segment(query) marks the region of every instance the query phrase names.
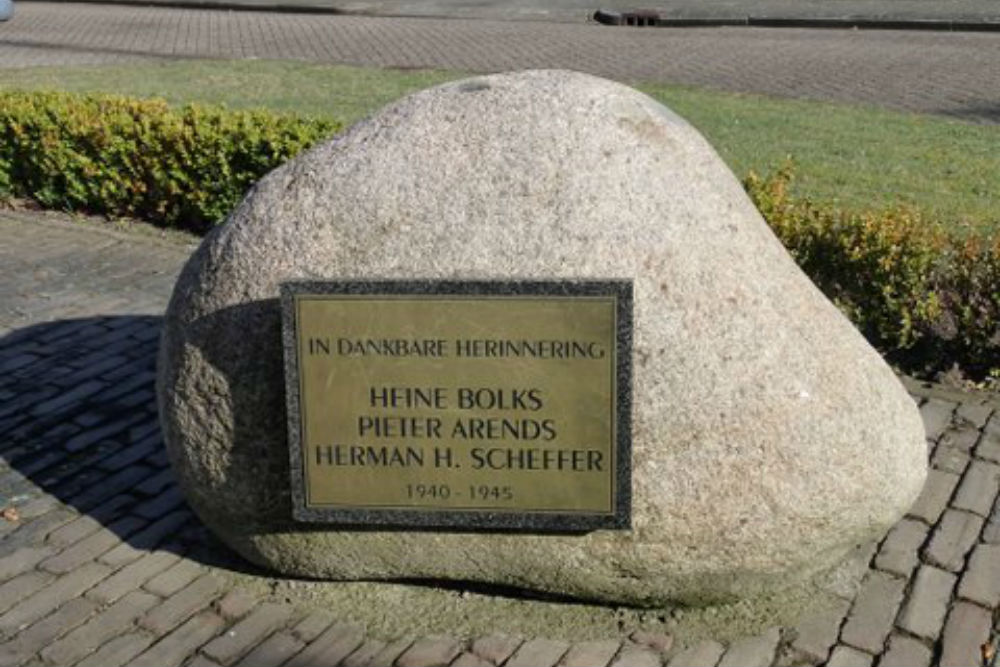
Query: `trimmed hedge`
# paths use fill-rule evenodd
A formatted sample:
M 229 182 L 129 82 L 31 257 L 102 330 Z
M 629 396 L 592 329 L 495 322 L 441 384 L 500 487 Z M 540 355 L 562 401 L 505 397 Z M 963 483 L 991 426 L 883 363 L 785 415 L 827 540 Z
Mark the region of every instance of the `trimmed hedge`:
M 138 100 L 115 96 L 56 93 L 0 92 L 0 195 L 29 197 L 48 207 L 136 217 L 204 233 L 223 219 L 261 176 L 298 153 L 341 129 L 338 123 L 256 111 L 229 111 L 221 107 L 189 105 L 173 110 L 163 100 Z M 876 212 L 846 212 L 789 195 L 793 169 L 787 165 L 765 180 L 752 172 L 743 183 L 751 198 L 802 268 L 889 360 L 907 372 L 925 377 L 958 368 L 975 381 L 1000 379 L 1000 238 L 958 234 L 923 218 L 920 213 L 902 208 Z
M 752 173 L 743 182 L 753 201 L 797 262 L 819 287 L 845 313 L 875 347 L 905 372 L 929 378 L 957 367 L 966 378 L 979 382 L 1000 377 L 1000 238 L 971 233 L 962 235 L 923 218 L 919 212 L 902 207 L 878 212 L 846 212 L 790 196 L 788 187 L 793 178 L 791 166 L 786 166 L 765 180 Z
M 224 218 L 256 180 L 302 150 L 339 130 L 339 123 L 305 119 L 262 111 L 231 111 L 221 107 L 189 105 L 173 110 L 162 100 L 139 100 L 107 95 L 80 95 L 52 92 L 0 92 L 0 194 L 29 197 L 48 207 L 144 218 L 165 225 L 205 232 Z

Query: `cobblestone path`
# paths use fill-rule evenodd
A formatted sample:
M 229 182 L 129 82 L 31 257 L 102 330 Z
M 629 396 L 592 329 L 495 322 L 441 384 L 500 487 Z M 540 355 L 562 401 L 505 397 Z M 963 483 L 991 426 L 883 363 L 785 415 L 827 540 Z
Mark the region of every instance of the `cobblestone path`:
M 620 80 L 685 84 L 738 92 L 878 105 L 896 109 L 948 115 L 981 122 L 1000 122 L 1000 33 L 956 33 L 912 31 L 816 30 L 777 28 L 640 29 L 610 28 L 594 24 L 313 15 L 36 2 L 18 3 L 16 20 L 0 24 L 0 68 L 46 65 L 82 65 L 179 58 L 292 59 L 330 63 L 485 72 L 534 68 L 567 68 Z
M 0 222 L 0 507 L 9 511 L 0 524 L 0 665 L 95 666 L 355 666 L 627 666 L 880 665 L 999 665 L 992 653 L 1000 637 L 1000 403 L 994 398 L 907 383 L 925 421 L 932 472 L 920 500 L 881 543 L 864 554 L 870 566 L 859 590 L 843 590 L 839 607 L 822 618 L 805 618 L 797 628 L 776 628 L 726 646 L 709 640 L 693 646 L 675 646 L 668 636 L 622 631 L 621 636 L 576 638 L 575 642 L 539 637 L 486 636 L 372 637 L 348 618 L 334 618 L 323 611 L 262 599 L 226 582 L 225 570 L 244 566 L 213 540 L 184 503 L 164 456 L 154 402 L 154 364 L 162 311 L 176 273 L 191 246 L 70 225 L 54 214 L 2 212 Z

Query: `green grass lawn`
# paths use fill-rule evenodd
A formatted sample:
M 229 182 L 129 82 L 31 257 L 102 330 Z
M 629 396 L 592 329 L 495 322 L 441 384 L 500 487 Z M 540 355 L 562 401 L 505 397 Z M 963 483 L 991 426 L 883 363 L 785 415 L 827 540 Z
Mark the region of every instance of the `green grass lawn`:
M 790 156 L 796 163 L 796 194 L 858 210 L 899 204 L 910 205 L 945 223 L 1000 228 L 1000 127 L 964 123 L 931 116 L 900 113 L 873 108 L 715 92 L 678 87 L 635 84 L 672 108 L 698 127 L 740 178 L 751 169 L 768 173 Z M 143 97 L 158 96 L 177 104 L 193 101 L 225 104 L 235 108 L 255 107 L 334 118 L 351 123 L 406 93 L 464 75 L 456 72 L 405 71 L 264 61 L 183 61 L 158 64 L 99 67 L 38 68 L 0 71 L 0 88 L 44 89 L 111 92 Z

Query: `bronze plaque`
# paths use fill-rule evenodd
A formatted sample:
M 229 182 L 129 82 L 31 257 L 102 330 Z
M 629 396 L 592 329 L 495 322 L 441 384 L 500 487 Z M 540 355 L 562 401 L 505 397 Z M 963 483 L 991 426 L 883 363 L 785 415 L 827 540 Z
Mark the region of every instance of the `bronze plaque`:
M 630 525 L 630 374 L 631 282 L 374 282 L 288 283 L 282 286 L 294 516 L 297 520 L 341 523 L 572 530 Z

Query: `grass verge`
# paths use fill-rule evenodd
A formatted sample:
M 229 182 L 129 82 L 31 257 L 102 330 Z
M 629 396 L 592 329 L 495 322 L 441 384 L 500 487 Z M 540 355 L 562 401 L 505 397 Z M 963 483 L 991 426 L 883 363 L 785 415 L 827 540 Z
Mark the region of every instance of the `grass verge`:
M 711 142 L 740 178 L 751 170 L 770 172 L 790 156 L 795 160 L 797 177 L 792 194 L 848 209 L 870 209 L 905 204 L 920 210 L 927 218 L 992 232 L 1000 225 L 1000 151 L 994 150 L 1000 139 L 1000 127 L 969 124 L 937 117 L 818 102 L 785 100 L 657 85 L 637 86 L 692 122 Z M 401 95 L 466 74 L 453 72 L 388 70 L 280 61 L 186 61 L 107 67 L 36 68 L 0 71 L 0 88 L 107 92 L 138 96 L 160 96 L 175 104 L 190 102 L 223 103 L 233 108 L 259 107 L 335 119 L 350 124 Z

